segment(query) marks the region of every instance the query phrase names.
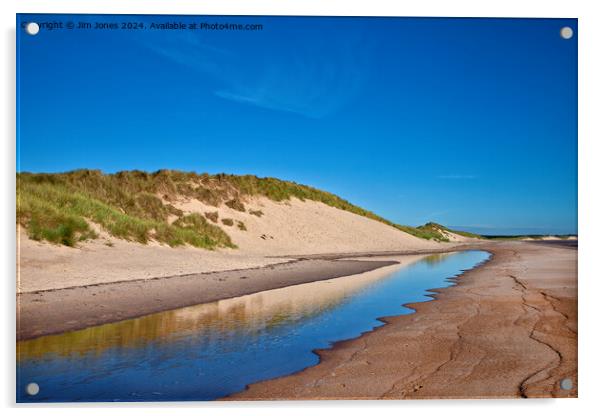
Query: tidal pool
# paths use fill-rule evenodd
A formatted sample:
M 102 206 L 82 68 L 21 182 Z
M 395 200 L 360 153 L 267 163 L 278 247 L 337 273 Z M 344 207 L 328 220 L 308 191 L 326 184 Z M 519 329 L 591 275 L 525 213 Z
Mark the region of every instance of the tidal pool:
M 399 257 L 400 264 L 358 275 L 276 289 L 245 296 L 163 312 L 133 319 L 53 336 L 47 336 L 17 343 L 17 402 L 109 401 L 162 401 L 211 400 L 243 390 L 248 384 L 289 374 L 319 363 L 319 358 L 312 350 L 327 348 L 337 341 L 353 338 L 383 324 L 378 317 L 413 313 L 402 304 L 430 300 L 428 289 L 445 287 L 454 284 L 449 279 L 487 260 L 490 254 L 483 251 L 464 251 L 445 254 Z M 40 392 L 32 397 L 25 391 L 29 383 L 37 383 Z

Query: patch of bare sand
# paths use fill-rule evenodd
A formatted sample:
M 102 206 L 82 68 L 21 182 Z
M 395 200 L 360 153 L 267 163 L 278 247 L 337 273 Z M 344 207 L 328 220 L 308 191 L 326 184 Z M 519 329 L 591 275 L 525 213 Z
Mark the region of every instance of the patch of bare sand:
M 442 233 L 443 233 L 445 237 L 447 237 L 450 242 L 459 243 L 463 243 L 480 241 L 476 238 L 467 237 L 456 233 L 443 230 Z
M 187 213 L 218 212 L 219 218 L 217 224 L 229 234 L 242 252 L 275 255 L 357 252 L 415 250 L 440 247 L 441 244 L 412 236 L 380 222 L 326 205 L 315 201 L 304 201 L 294 198 L 289 201 L 277 202 L 264 198 L 252 198 L 245 201 L 246 212 L 241 212 L 224 205 L 217 207 L 209 206 L 195 199 L 178 201 L 172 204 Z M 227 217 L 235 221 L 234 226 L 226 226 L 220 221 Z M 244 223 L 246 230 L 238 229 L 237 221 Z M 262 216 L 251 215 L 249 211 L 262 211 Z
M 18 239 L 17 286 L 18 293 L 122 281 L 136 280 L 204 272 L 259 267 L 287 261 L 287 259 L 267 258 L 261 255 L 247 253 L 231 249 L 216 251 L 203 250 L 192 247 L 171 247 L 154 243 L 145 245 L 107 237 L 87 242 L 75 248 L 34 241 L 22 233 Z

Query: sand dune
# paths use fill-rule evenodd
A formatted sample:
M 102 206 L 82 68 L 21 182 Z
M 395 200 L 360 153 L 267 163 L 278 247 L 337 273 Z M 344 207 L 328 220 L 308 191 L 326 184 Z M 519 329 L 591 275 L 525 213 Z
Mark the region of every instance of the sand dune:
M 287 258 L 273 258 L 273 256 L 296 256 L 308 254 L 420 250 L 441 248 L 450 245 L 417 238 L 380 222 L 313 201 L 302 201 L 295 199 L 283 202 L 275 202 L 266 198 L 256 198 L 245 201 L 246 212 L 241 212 L 223 205 L 218 208 L 206 205 L 195 199 L 181 199 L 173 204 L 186 212 L 218 212 L 218 223 L 232 238 L 238 249 L 223 249 L 212 251 L 190 247 L 171 247 L 156 243 L 145 245 L 113 238 L 98 228 L 100 239 L 82 243 L 76 248 L 62 246 L 30 240 L 22 228 L 18 230 L 19 257 L 18 262 L 18 292 L 27 292 L 118 281 L 142 279 L 196 273 L 258 267 L 287 261 Z M 225 225 L 220 221 L 227 218 L 234 220 L 232 226 Z M 260 216 L 254 215 L 249 211 L 261 211 Z M 245 225 L 246 230 L 239 229 L 239 222 Z
M 243 252 L 275 255 L 329 253 L 367 251 L 388 251 L 418 249 L 426 249 L 439 246 L 439 244 L 409 235 L 383 223 L 314 201 L 301 201 L 295 198 L 284 202 L 277 202 L 264 198 L 255 198 L 245 201 L 246 212 L 237 211 L 224 205 L 217 208 L 206 205 L 196 199 L 179 201 L 173 204 L 187 213 L 198 212 L 218 212 L 219 217 L 218 224 L 228 233 Z M 229 227 L 220 223 L 223 218 L 235 219 L 235 224 Z M 243 221 L 247 230 L 243 231 L 238 228 L 236 221 Z M 260 211 L 264 214 L 258 217 L 249 213 L 251 211 Z

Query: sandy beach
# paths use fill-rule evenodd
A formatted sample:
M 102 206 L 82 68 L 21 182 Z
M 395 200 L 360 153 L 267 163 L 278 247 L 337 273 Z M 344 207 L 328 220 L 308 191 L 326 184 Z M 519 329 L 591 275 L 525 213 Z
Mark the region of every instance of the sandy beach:
M 423 255 L 473 249 L 486 250 L 494 255 L 487 263 L 462 274 L 454 287 L 436 290 L 435 301 L 406 305 L 416 310 L 415 314 L 382 318 L 386 325 L 355 339 L 336 343 L 331 349 L 317 351 L 321 363 L 290 376 L 255 384 L 228 399 L 240 400 L 307 399 L 371 399 L 493 397 L 576 397 L 577 277 L 577 241 L 554 238 L 531 241 L 498 241 L 478 240 L 446 232 L 450 242 L 426 241 L 379 222 L 316 202 L 295 200 L 279 203 L 262 198 L 246 201 L 251 207 L 264 213 L 259 217 L 222 206 L 217 209 L 220 217 L 231 217 L 246 224 L 246 229 L 228 229 L 237 249 L 204 250 L 192 247 L 173 248 L 153 241 L 146 245 L 114 238 L 98 227 L 99 239 L 83 242 L 75 248 L 31 240 L 19 226 L 19 268 L 17 299 L 17 340 L 31 339 L 205 303 L 312 282 L 345 277 L 378 275 Z M 210 209 L 198 201 L 179 201 L 178 208 L 190 213 Z M 560 390 L 559 381 L 565 377 L 574 381 L 572 390 Z
M 520 397 L 577 397 L 577 251 L 574 247 L 523 242 L 497 242 L 478 245 L 494 254 L 489 263 L 460 275 L 455 286 L 437 291 L 434 301 L 407 305 L 416 310 L 416 314 L 383 318 L 386 325 L 355 339 L 337 343 L 330 349 L 317 351 L 321 359 L 320 364 L 290 376 L 251 385 L 246 391 L 230 396 L 229 400 L 318 399 L 515 398 Z M 574 385 L 569 391 L 561 389 L 558 382 L 569 377 Z

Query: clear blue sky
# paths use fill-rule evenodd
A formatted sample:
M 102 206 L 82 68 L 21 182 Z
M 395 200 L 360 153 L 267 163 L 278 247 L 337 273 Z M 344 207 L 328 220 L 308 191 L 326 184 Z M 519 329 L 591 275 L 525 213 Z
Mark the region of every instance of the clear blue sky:
M 106 172 L 134 169 L 153 171 L 162 168 L 279 177 L 327 190 L 397 222 L 414 225 L 433 221 L 488 233 L 576 233 L 577 222 L 577 19 L 486 19 L 245 17 L 21 15 L 18 22 L 142 22 L 148 27 L 153 22 L 221 22 L 264 25 L 262 31 L 152 30 L 43 30 L 35 37 L 18 30 L 18 171 L 58 172 L 81 168 L 101 169 Z M 559 36 L 562 26 L 570 26 L 576 35 L 568 41 Z

